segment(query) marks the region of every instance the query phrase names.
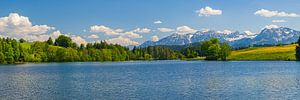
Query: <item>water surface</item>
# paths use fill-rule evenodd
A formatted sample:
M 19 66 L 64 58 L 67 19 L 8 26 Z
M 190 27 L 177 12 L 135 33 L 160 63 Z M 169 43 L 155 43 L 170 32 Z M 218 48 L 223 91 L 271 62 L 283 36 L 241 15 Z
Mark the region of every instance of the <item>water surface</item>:
M 12 65 L 0 65 L 0 99 L 39 99 L 43 100 L 52 99 L 100 99 L 104 100 L 141 99 L 160 99 L 164 100 L 193 99 L 275 99 L 300 99 L 300 62 L 274 61 L 239 61 L 225 62 L 203 61 L 151 61 L 149 62 L 118 62 L 96 63 L 60 63 L 38 64 Z

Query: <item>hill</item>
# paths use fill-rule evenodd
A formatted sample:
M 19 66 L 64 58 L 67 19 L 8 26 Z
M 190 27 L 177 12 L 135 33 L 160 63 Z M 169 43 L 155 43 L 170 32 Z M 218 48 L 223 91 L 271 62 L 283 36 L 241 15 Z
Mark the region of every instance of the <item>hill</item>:
M 296 45 L 294 44 L 290 45 L 281 46 L 267 47 L 257 47 L 240 50 L 234 51 L 232 53 L 229 57 L 229 60 L 296 60 L 295 56 L 296 52 L 295 51 Z

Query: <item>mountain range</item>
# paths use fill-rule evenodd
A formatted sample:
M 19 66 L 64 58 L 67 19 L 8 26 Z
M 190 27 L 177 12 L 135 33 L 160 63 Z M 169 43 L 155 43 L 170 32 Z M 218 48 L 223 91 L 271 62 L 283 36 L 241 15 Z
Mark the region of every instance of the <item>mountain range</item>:
M 285 27 L 278 27 L 274 28 L 264 28 L 261 32 L 257 34 L 246 31 L 244 32 L 237 32 L 239 31 L 233 32 L 229 32 L 209 31 L 198 31 L 194 33 L 183 34 L 175 33 L 171 35 L 161 39 L 160 40 L 155 42 L 151 41 L 147 41 L 140 45 L 139 47 L 144 47 L 160 45 L 184 45 L 188 44 L 202 41 L 207 40 L 212 38 L 216 38 L 220 40 L 222 42 L 228 42 L 232 47 L 236 48 L 241 47 L 245 47 L 253 45 L 272 45 L 285 44 L 289 44 L 295 42 L 299 39 L 300 33 L 300 31 L 298 31 Z

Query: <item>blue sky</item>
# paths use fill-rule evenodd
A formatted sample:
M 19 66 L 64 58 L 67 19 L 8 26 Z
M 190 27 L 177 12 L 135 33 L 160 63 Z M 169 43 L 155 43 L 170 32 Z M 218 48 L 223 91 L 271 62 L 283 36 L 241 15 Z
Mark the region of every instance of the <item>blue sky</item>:
M 45 25 L 52 28 L 46 29 L 42 27 L 38 27 L 39 31 L 26 31 L 25 35 L 19 31 L 14 30 L 13 28 L 21 29 L 24 28 L 16 25 L 5 30 L 0 30 L 0 34 L 3 36 L 21 38 L 20 36 L 15 34 L 11 35 L 10 33 L 16 33 L 20 32 L 21 36 L 34 35 L 42 35 L 40 36 L 28 36 L 30 40 L 37 40 L 34 38 L 46 38 L 47 35 L 51 36 L 52 32 L 59 32 L 59 34 L 66 34 L 82 41 L 89 42 L 104 40 L 108 40 L 113 43 L 117 43 L 125 41 L 129 43 L 119 43 L 123 45 L 141 43 L 148 40 L 153 40 L 155 38 L 162 38 L 171 34 L 179 31 L 178 28 L 184 30 L 200 30 L 207 29 L 219 31 L 227 30 L 234 31 L 250 31 L 254 33 L 258 33 L 264 27 L 271 24 L 289 27 L 300 31 L 300 17 L 297 15 L 300 14 L 300 0 L 0 0 L 0 18 L 8 17 L 12 13 L 18 14 L 19 16 L 27 17 L 32 24 L 32 25 L 25 28 L 32 30 L 35 25 Z M 199 17 L 199 11 L 201 8 L 207 11 L 206 6 L 217 12 L 213 13 L 209 12 Z M 159 28 L 166 28 L 171 29 L 167 32 L 162 32 L 157 29 Z M 263 11 L 257 14 L 253 14 L 259 10 L 264 9 L 267 11 Z M 117 33 L 113 35 L 106 32 L 111 31 Z M 91 30 L 91 26 L 98 26 L 94 30 Z M 160 24 L 155 24 L 154 21 L 160 21 Z M 122 33 L 120 30 L 116 32 L 117 29 L 123 29 Z M 5 21 L 6 24 L 10 22 Z M 141 30 L 135 30 L 139 28 Z

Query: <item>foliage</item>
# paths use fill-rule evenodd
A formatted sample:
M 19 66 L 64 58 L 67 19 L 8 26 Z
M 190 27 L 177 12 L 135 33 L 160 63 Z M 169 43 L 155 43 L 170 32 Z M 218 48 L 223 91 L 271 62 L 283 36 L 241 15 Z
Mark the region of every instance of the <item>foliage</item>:
M 56 39 L 58 41 L 55 41 L 56 46 L 51 44 L 52 42 L 51 43 L 51 38 L 44 42 L 18 42 L 14 39 L 6 38 L 0 38 L 0 64 L 9 64 L 27 62 L 61 62 L 90 61 L 121 61 L 130 60 L 129 57 L 131 53 L 130 52 L 128 48 L 123 47 L 119 45 L 107 44 L 106 42 L 96 43 L 89 43 L 87 48 L 83 44 L 79 47 L 78 47 L 71 41 L 69 37 L 64 36 L 60 36 L 60 38 Z
M 128 48 L 115 44 L 109 44 L 102 40 L 100 43 L 94 43 L 82 44 L 78 46 L 67 36 L 61 35 L 53 42 L 51 37 L 47 41 L 41 42 L 27 42 L 21 39 L 17 42 L 15 39 L 7 38 L 0 38 L 0 64 L 8 64 L 30 62 L 78 62 L 78 61 L 82 62 L 91 61 L 89 62 L 100 61 L 117 61 L 140 60 L 165 60 L 174 59 L 195 58 L 199 58 L 198 56 L 204 55 L 208 58 L 216 60 L 219 59 L 226 60 L 226 58 L 230 53 L 230 48 L 228 44 L 220 43 L 217 39 L 213 39 L 208 41 L 201 42 L 201 46 L 188 46 L 183 52 L 175 51 L 163 46 L 152 46 L 145 48 L 134 48 L 130 51 Z
M 198 46 L 190 46 L 183 50 L 182 53 L 183 54 L 188 58 L 202 57 L 206 57 L 206 60 L 227 60 L 227 58 L 230 54 L 231 52 L 231 48 L 228 43 L 221 43 L 218 39 L 214 38 L 211 39 L 206 41 L 204 41 L 200 42 Z
M 66 47 L 64 48 L 73 47 L 75 46 L 73 44 L 75 43 L 73 43 L 71 38 L 64 35 L 60 35 L 55 41 L 55 45 L 57 46 Z
M 27 42 L 26 41 L 26 39 L 25 41 L 22 37 L 19 41 L 21 43 Z
M 138 48 L 134 47 L 132 51 L 131 58 L 131 59 L 136 60 L 163 60 L 172 59 L 176 59 L 181 57 L 181 54 L 173 51 L 170 49 L 165 47 L 157 46 L 150 46 L 146 48 Z
M 50 45 L 53 45 L 54 44 L 52 38 L 50 36 L 49 38 L 46 42 Z
M 298 46 L 296 46 L 296 57 L 297 61 L 300 61 L 300 46 L 299 48 L 300 44 L 300 36 L 297 42 Z

